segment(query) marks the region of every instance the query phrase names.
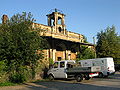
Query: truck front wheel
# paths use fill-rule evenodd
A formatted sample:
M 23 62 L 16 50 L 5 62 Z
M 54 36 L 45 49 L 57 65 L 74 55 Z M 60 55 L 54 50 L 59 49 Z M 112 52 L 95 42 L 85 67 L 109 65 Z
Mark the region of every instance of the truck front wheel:
M 105 77 L 104 76 L 103 73 L 99 73 L 98 77 L 101 78 Z
M 77 75 L 76 77 L 76 81 L 79 82 L 81 82 L 83 80 L 83 76 L 81 75 Z

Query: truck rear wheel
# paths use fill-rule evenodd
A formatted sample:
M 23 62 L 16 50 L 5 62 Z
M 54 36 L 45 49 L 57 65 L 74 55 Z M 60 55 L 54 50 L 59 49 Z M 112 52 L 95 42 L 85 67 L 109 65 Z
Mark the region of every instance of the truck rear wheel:
M 76 81 L 79 82 L 81 82 L 83 80 L 83 76 L 81 75 L 77 75 L 76 77 Z
M 52 76 L 51 73 L 48 77 L 49 80 L 52 81 L 54 80 L 53 74 Z

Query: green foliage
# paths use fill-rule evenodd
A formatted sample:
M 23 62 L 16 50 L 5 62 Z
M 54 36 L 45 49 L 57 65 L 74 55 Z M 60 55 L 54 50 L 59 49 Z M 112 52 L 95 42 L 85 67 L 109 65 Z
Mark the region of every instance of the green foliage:
M 19 68 L 18 66 L 18 71 L 15 71 L 15 70 L 11 72 L 10 71 L 9 77 L 9 81 L 13 82 L 14 83 L 22 83 L 26 81 L 30 81 L 30 80 L 34 79 L 36 71 L 35 73 L 35 69 L 31 69 L 31 67 L 29 66 L 20 66 Z
M 116 64 L 120 64 L 120 58 L 114 58 L 115 65 Z
M 87 39 L 83 34 L 84 43 L 88 43 Z
M 97 36 L 98 40 L 96 48 L 97 56 L 100 57 L 107 57 L 120 58 L 120 36 L 117 36 L 119 35 L 115 32 L 115 28 L 113 25 L 110 29 L 110 27 L 106 28 L 103 32 L 102 30 L 99 34 L 98 32 Z
M 6 71 L 5 73 L 6 69 L 6 65 L 4 61 L 0 61 L 0 82 L 6 81 Z
M 83 46 L 80 47 L 80 53 L 77 54 L 77 61 L 85 59 L 90 59 L 95 58 L 95 51 L 93 49 L 89 48 L 88 47 L 83 45 Z M 88 43 L 87 39 L 83 34 L 84 43 Z
M 18 73 L 16 73 L 12 75 L 8 78 L 10 78 L 10 82 L 17 83 L 24 83 L 22 82 L 26 81 L 24 74 Z
M 53 65 L 54 63 L 53 59 L 51 58 L 49 58 L 49 65 Z
M 23 73 L 23 71 L 26 71 L 28 73 L 29 70 L 31 72 L 34 77 L 35 75 L 35 69 L 38 65 L 39 59 L 40 61 L 43 57 L 43 53 L 42 52 L 38 53 L 39 50 L 42 50 L 43 44 L 44 43 L 43 40 L 38 34 L 32 27 L 32 24 L 34 20 L 32 17 L 31 13 L 27 13 L 23 12 L 22 14 L 17 14 L 12 17 L 6 24 L 2 24 L 0 27 L 0 61 L 2 64 L 4 60 L 5 66 L 6 64 L 5 71 L 10 74 L 10 81 L 15 82 L 22 82 L 26 80 L 27 74 Z M 0 70 L 1 68 L 3 66 L 0 66 Z
M 5 71 L 6 65 L 4 61 L 0 61 L 0 75 Z
M 77 60 L 90 59 L 95 58 L 95 52 L 91 49 L 85 46 L 81 46 L 81 48 L 80 52 L 77 56 Z
M 9 82 L 2 82 L 4 83 L 0 83 L 0 86 L 13 86 L 17 85 L 17 84 Z

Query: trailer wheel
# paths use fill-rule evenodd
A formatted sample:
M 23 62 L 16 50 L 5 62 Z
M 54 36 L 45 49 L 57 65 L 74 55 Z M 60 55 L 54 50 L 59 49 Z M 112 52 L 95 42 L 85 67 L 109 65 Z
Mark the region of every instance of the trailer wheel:
M 89 74 L 85 74 L 85 76 L 84 74 L 85 80 L 89 80 L 90 79 Z
M 104 77 L 103 73 L 99 73 L 99 76 L 97 77 L 102 78 Z
M 54 80 L 54 78 L 52 74 L 51 73 L 48 77 L 49 80 L 52 81 Z
M 76 77 L 76 81 L 79 82 L 81 82 L 83 80 L 83 76 L 81 75 L 77 75 Z

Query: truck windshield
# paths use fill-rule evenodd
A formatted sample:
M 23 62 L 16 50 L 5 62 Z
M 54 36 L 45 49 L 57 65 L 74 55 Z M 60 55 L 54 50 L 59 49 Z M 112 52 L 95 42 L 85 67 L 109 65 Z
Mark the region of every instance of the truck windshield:
M 55 62 L 53 66 L 54 68 L 58 68 L 58 62 Z
M 65 62 L 60 62 L 60 68 L 64 68 L 65 66 Z

